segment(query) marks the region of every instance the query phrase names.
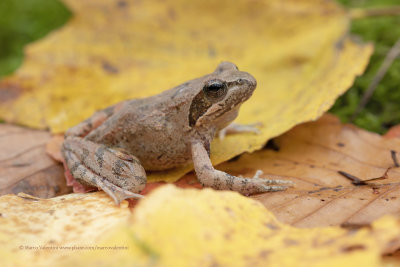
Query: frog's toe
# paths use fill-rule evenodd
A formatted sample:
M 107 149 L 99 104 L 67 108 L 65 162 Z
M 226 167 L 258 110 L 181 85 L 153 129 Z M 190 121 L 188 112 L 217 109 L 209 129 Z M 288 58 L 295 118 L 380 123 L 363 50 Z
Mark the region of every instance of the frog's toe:
M 103 180 L 97 182 L 100 188 L 112 198 L 117 206 L 124 200 L 126 199 L 133 198 L 139 199 L 144 197 L 145 196 L 139 194 L 128 191 L 117 186 L 113 184 L 108 181 L 103 179 Z
M 247 178 L 239 177 L 237 178 L 242 180 L 242 186 L 237 191 L 247 195 L 258 193 L 271 192 L 279 191 L 283 191 L 294 185 L 293 181 L 274 179 L 266 179 L 258 177 L 262 174 L 262 171 L 257 171 L 254 177 L 252 178 Z
M 294 182 L 286 180 L 274 179 L 268 179 L 258 178 L 259 181 L 264 184 L 269 185 L 280 185 L 288 187 L 294 186 L 295 184 Z
M 141 198 L 142 196 L 133 192 L 139 192 L 145 187 L 146 181 L 146 174 L 144 169 L 137 158 L 128 154 L 124 151 L 117 149 L 111 149 L 103 145 L 92 142 L 88 140 L 77 137 L 69 137 L 64 141 L 63 148 L 63 153 L 66 160 L 66 168 L 74 179 L 78 182 L 84 185 L 100 188 L 113 198 L 117 205 L 123 200 L 129 198 Z
M 282 185 L 278 183 L 274 183 L 276 182 L 275 180 L 259 179 L 247 179 L 249 180 L 245 188 L 241 188 L 243 189 L 238 191 L 244 194 L 247 195 L 269 192 L 283 191 L 289 188 L 291 186 L 289 185 Z M 270 182 L 273 181 L 273 183 Z
M 263 192 L 270 192 L 283 191 L 287 189 L 289 187 L 287 186 L 283 186 L 273 185 L 269 185 L 271 186 L 264 185 L 263 188 Z
M 100 176 L 88 169 L 81 165 L 79 168 L 80 173 L 84 173 L 87 181 L 90 181 L 90 184 L 99 188 L 109 195 L 114 201 L 117 206 L 124 200 L 130 198 L 143 198 L 143 195 L 137 194 L 122 188 L 119 186 L 112 183 L 106 179 Z M 88 183 L 80 178 L 77 178 L 77 181 L 83 184 L 87 184 Z M 135 188 L 139 191 L 143 188 Z
M 263 171 L 261 170 L 257 170 L 255 174 L 252 179 L 252 180 L 268 185 L 281 185 L 282 187 L 286 187 L 286 188 L 294 185 L 294 182 L 288 180 L 274 179 L 268 179 L 262 178 L 259 176 L 263 175 Z

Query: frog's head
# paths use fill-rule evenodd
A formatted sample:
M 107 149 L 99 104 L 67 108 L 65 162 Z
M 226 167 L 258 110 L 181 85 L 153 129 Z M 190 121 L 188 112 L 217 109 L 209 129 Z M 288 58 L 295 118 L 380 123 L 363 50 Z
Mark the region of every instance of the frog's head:
M 228 62 L 221 62 L 214 72 L 206 76 L 202 80 L 200 91 L 196 94 L 191 103 L 189 114 L 189 125 L 192 127 L 208 126 L 213 125 L 220 129 L 226 126 L 237 117 L 239 106 L 248 99 L 250 98 L 257 85 L 255 78 L 253 76 L 246 72 L 239 71 L 235 64 Z

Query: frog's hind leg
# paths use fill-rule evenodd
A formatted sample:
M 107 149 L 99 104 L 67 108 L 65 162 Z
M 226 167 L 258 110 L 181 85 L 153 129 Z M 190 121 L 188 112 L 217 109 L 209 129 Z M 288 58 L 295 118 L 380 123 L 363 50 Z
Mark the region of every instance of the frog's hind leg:
M 123 200 L 127 198 L 140 198 L 143 196 L 138 194 L 144 187 L 146 183 L 146 176 L 145 171 L 136 157 L 117 150 L 111 149 L 103 145 L 95 143 L 79 137 L 67 137 L 63 143 L 62 150 L 63 155 L 66 160 L 66 164 L 72 175 L 81 184 L 93 186 L 100 188 L 113 198 L 117 205 Z
M 201 141 L 194 141 L 192 144 L 192 158 L 197 176 L 202 185 L 211 187 L 215 189 L 224 190 L 232 190 L 240 193 L 246 195 L 271 191 L 282 191 L 293 185 L 294 182 L 282 180 L 273 180 L 263 179 L 259 177 L 263 172 L 257 171 L 255 176 L 252 178 L 247 178 L 237 177 L 221 171 L 214 169 L 208 155 L 207 151 Z

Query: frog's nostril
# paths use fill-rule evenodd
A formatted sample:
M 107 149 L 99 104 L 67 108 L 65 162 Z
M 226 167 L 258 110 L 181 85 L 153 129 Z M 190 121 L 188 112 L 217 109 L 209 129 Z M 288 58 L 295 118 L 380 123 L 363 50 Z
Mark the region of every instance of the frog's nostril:
M 257 85 L 257 82 L 254 78 L 253 83 L 254 87 L 258 86 Z
M 254 89 L 257 85 L 257 82 L 255 78 L 251 76 L 249 80 L 249 81 L 253 88 L 254 86 Z

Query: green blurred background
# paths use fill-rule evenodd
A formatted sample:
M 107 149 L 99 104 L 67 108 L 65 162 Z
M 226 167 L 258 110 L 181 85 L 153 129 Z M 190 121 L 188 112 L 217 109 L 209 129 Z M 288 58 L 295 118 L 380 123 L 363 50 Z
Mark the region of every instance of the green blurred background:
M 23 57 L 23 45 L 43 37 L 52 30 L 62 26 L 73 15 L 61 2 L 54 0 L 0 0 L 0 78 L 11 73 L 21 64 Z M 375 43 L 375 50 L 365 74 L 357 79 L 352 88 L 338 99 L 330 111 L 339 116 L 345 122 L 349 121 L 357 106 L 363 93 L 366 89 L 380 66 L 386 54 L 400 36 L 400 16 L 383 16 L 353 20 L 351 32 L 358 35 L 365 41 L 371 41 Z M 380 133 L 384 133 L 392 126 L 400 123 L 400 59 L 398 58 L 393 64 L 384 78 L 379 84 L 373 96 L 365 107 L 353 122 L 363 128 Z M 350 8 L 380 7 L 394 5 L 400 5 L 400 0 L 337 0 L 343 5 Z
M 0 77 L 9 74 L 19 67 L 23 59 L 23 46 L 26 44 L 43 37 L 52 30 L 62 26 L 72 15 L 66 7 L 61 2 L 54 0 L 0 0 Z

